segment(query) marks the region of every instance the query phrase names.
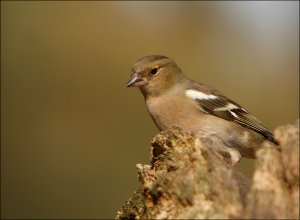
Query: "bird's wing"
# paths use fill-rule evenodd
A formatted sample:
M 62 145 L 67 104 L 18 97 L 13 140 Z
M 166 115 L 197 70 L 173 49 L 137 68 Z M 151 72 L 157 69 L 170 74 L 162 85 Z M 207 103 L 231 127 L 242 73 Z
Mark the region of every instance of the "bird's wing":
M 219 117 L 226 120 L 235 122 L 262 135 L 273 143 L 278 144 L 273 135 L 260 121 L 253 116 L 246 110 L 236 103 L 226 97 L 219 92 L 210 88 L 206 87 L 200 91 L 198 87 L 202 85 L 197 85 L 197 87 L 191 88 L 186 91 L 186 95 L 190 98 L 194 99 L 198 104 L 201 110 L 206 113 Z

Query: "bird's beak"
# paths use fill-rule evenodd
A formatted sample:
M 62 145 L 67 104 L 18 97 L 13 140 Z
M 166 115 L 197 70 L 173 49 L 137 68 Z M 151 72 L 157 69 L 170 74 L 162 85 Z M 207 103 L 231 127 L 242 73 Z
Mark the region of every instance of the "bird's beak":
M 145 80 L 143 80 L 140 76 L 139 77 L 137 73 L 133 73 L 135 74 L 132 74 L 131 78 L 126 85 L 126 87 L 139 87 L 145 85 Z

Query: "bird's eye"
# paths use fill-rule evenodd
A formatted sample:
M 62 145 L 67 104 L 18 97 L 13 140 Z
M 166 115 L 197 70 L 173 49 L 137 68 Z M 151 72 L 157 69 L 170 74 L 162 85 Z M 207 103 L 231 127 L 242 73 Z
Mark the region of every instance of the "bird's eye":
M 158 71 L 158 68 L 153 68 L 152 70 L 151 68 L 151 73 L 152 75 L 156 75 Z

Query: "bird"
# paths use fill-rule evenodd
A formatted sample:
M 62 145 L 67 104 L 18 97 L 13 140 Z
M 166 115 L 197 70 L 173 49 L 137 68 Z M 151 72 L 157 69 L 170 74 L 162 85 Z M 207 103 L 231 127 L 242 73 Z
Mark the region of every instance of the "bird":
M 261 145 L 266 140 L 275 146 L 280 145 L 274 137 L 271 131 L 267 128 L 247 110 L 237 103 L 228 98 L 217 90 L 207 85 L 192 80 L 185 76 L 183 72 L 174 61 L 166 56 L 160 55 L 149 55 L 139 59 L 132 65 L 130 80 L 127 82 L 126 87 L 138 87 L 144 97 L 146 106 L 149 113 L 154 122 L 160 131 L 164 131 L 173 127 L 178 127 L 187 132 L 195 134 L 199 139 L 215 149 L 219 153 L 230 160 L 233 167 L 237 165 L 242 157 L 251 158 L 255 158 L 255 152 Z

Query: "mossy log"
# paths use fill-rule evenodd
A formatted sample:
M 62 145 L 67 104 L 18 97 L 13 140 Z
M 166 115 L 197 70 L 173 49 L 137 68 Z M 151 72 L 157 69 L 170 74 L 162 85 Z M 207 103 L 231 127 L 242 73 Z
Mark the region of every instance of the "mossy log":
M 255 170 L 251 180 L 233 168 L 217 153 L 194 136 L 176 128 L 161 132 L 153 138 L 151 152 L 151 165 L 137 164 L 140 187 L 118 212 L 116 219 L 244 219 L 299 219 L 299 120 L 292 124 L 279 127 L 273 132 L 281 147 L 277 150 L 266 141 L 257 152 L 257 158 L 255 164 Z

